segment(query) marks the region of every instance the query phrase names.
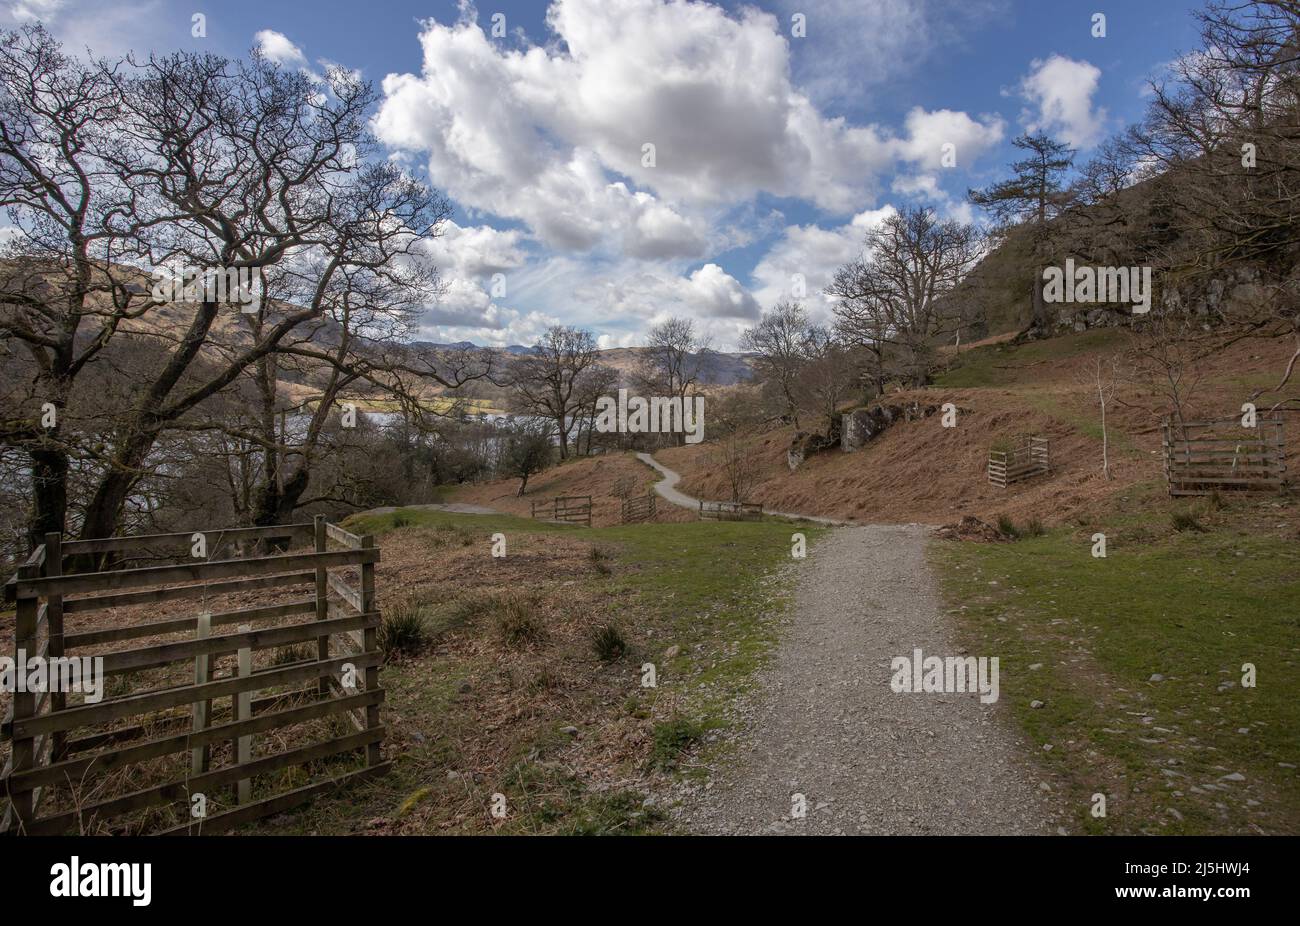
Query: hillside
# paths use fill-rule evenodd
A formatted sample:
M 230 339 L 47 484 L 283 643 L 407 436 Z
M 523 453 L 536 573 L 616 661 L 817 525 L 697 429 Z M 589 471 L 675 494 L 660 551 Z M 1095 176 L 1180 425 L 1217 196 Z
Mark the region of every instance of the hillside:
M 746 434 L 746 447 L 758 464 L 757 481 L 748 498 L 775 510 L 794 511 L 871 523 L 948 523 L 970 514 L 989 521 L 1001 514 L 1059 524 L 1101 500 L 1122 495 L 1139 484 L 1154 484 L 1163 480 L 1158 419 L 1149 409 L 1154 404 L 1144 388 L 1132 382 L 1122 384 L 1108 413 L 1112 481 L 1101 477 L 1102 440 L 1096 401 L 1084 369 L 1091 359 L 1111 357 L 1125 345 L 1123 331 L 1104 329 L 1023 344 L 995 343 L 960 352 L 932 388 L 890 394 L 885 402 L 955 403 L 961 411 L 956 428 L 943 429 L 937 418 L 896 424 L 855 454 L 836 449 L 812 456 L 795 473 L 789 470 L 785 456 L 794 432 L 788 427 Z M 1235 414 L 1248 391 L 1275 380 L 1291 351 L 1280 341 L 1239 342 L 1206 362 L 1192 406 L 1204 414 Z M 1023 435 L 1041 435 L 1050 438 L 1053 474 L 998 490 L 987 481 L 986 466 L 991 443 Z M 663 450 L 656 457 L 683 475 L 682 491 L 706 498 L 728 498 L 714 447 L 706 443 Z M 1300 449 L 1291 443 L 1287 460 L 1292 473 L 1300 461 Z M 1260 407 L 1281 397 L 1264 395 Z M 1300 386 L 1293 386 L 1289 395 L 1300 396 Z

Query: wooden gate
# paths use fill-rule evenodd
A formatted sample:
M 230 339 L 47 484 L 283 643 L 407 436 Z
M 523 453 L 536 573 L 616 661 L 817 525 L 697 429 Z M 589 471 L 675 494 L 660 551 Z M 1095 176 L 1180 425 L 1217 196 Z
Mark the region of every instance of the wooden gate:
M 358 537 L 317 517 L 315 523 L 77 541 L 50 534 L 5 586 L 6 598 L 16 603 L 14 652 L 49 659 L 87 657 L 99 677 L 101 700 L 92 692 L 15 693 L 0 735 L 13 744 L 0 783 L 8 802 L 0 831 L 32 834 L 132 832 L 218 832 L 268 814 L 283 812 L 339 785 L 383 773 L 380 668 L 374 570 L 380 554 L 371 536 Z M 310 544 L 308 551 L 220 559 L 233 545 L 255 554 L 271 540 Z M 189 600 L 197 610 L 156 619 L 159 605 Z M 74 572 L 67 566 L 89 562 L 96 571 Z M 140 568 L 138 562 L 172 560 Z
M 1170 496 L 1207 495 L 1215 491 L 1253 491 L 1276 492 L 1282 488 L 1285 476 L 1283 420 L 1278 413 L 1268 418 L 1258 420 L 1255 428 L 1244 428 L 1239 418 L 1183 423 L 1180 427 L 1167 418 L 1162 422 L 1165 471 Z
M 534 501 L 531 505 L 531 516 L 535 519 L 575 523 L 584 523 L 590 528 L 592 523 L 592 496 L 561 496 L 547 501 Z
M 651 493 L 646 495 L 625 499 L 622 504 L 622 523 L 637 523 L 652 520 L 656 514 L 656 495 Z

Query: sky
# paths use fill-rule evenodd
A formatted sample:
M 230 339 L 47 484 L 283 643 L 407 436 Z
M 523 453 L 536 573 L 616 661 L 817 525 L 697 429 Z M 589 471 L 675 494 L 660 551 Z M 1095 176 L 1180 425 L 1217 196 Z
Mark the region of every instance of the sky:
M 461 2 L 224 0 L 206 4 L 192 0 L 0 0 L 0 27 L 40 19 L 74 52 L 109 56 L 188 49 L 239 57 L 255 47 L 285 67 L 319 71 L 333 64 L 357 70 L 380 90 L 372 126 L 383 152 L 450 197 L 454 216 L 427 248 L 442 274 L 445 292 L 424 314 L 422 339 L 490 345 L 531 344 L 551 324 L 577 325 L 597 333 L 601 347 L 636 346 L 653 325 L 671 316 L 689 316 L 718 349 L 734 349 L 743 331 L 780 300 L 799 299 L 818 323 L 830 320 L 831 302 L 821 294 L 837 267 L 860 253 L 864 233 L 898 207 L 920 204 L 962 221 L 984 221 L 967 202 L 966 191 L 1003 178 L 1017 134 L 1042 129 L 1075 147 L 1081 164 L 1105 138 L 1142 116 L 1152 81 L 1197 44 L 1194 0 L 772 0 L 744 4 L 653 0 L 554 0 Z

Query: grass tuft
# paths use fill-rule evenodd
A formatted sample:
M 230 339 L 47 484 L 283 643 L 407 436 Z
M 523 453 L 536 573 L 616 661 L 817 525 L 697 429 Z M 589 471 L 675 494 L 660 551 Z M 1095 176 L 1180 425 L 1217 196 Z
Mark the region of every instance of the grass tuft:
M 592 634 L 592 648 L 600 659 L 605 662 L 613 662 L 623 657 L 626 653 L 628 648 L 627 643 L 617 625 L 612 623 L 606 623 L 595 629 Z
M 508 596 L 501 602 L 501 610 L 497 618 L 498 629 L 504 641 L 512 647 L 520 647 L 539 643 L 546 638 L 546 628 L 537 611 L 535 599 L 518 596 Z
M 678 716 L 656 724 L 653 731 L 653 745 L 649 763 L 650 767 L 662 770 L 671 770 L 677 767 L 683 754 L 694 744 L 700 740 L 705 731 L 703 725 L 698 722 L 682 716 Z
M 1198 518 L 1194 511 L 1176 511 L 1171 514 L 1171 522 L 1174 529 L 1179 532 L 1190 532 L 1203 533 L 1207 530 Z
M 397 600 L 386 610 L 378 631 L 378 643 L 387 660 L 401 655 L 416 655 L 430 643 L 429 606 L 424 599 L 412 596 Z

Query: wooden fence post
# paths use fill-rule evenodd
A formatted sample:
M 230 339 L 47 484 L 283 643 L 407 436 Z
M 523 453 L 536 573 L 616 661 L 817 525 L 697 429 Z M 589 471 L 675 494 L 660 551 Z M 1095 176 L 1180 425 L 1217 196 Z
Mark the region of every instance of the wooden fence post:
M 195 702 L 192 706 L 192 731 L 197 732 L 204 730 L 208 725 L 211 700 Z M 191 772 L 195 775 L 207 772 L 209 767 L 210 747 L 206 745 L 191 749 Z M 195 684 L 204 684 L 210 681 L 210 656 L 206 653 L 195 656 Z M 198 615 L 195 633 L 195 639 L 205 639 L 210 635 L 211 623 L 211 614 L 206 612 Z
M 377 610 L 375 588 L 375 566 L 372 561 L 361 564 L 361 597 L 362 613 L 367 614 Z M 371 693 L 379 688 L 379 667 L 375 663 L 365 668 L 365 690 Z M 378 649 L 378 627 L 371 626 L 364 629 L 364 652 L 371 653 Z M 371 730 L 380 726 L 380 711 L 378 703 L 366 707 L 366 727 Z M 367 746 L 367 766 L 377 766 L 382 762 L 381 745 L 378 741 Z M 374 536 L 368 534 L 361 537 L 361 549 L 366 550 L 373 549 L 375 545 Z
M 321 621 L 328 620 L 328 568 L 323 566 L 317 566 L 315 570 L 315 594 L 316 620 Z M 314 548 L 318 554 L 327 552 L 327 537 L 326 522 L 323 515 L 316 515 L 314 519 Z M 317 660 L 323 662 L 330 658 L 329 636 L 319 637 L 317 643 Z M 318 680 L 318 692 L 321 698 L 330 697 L 330 686 L 328 678 L 323 677 Z
M 37 645 L 39 597 L 32 595 L 24 596 L 20 594 L 16 599 L 15 634 L 15 671 L 23 671 L 26 660 L 37 654 Z M 10 795 L 13 815 L 20 832 L 30 826 L 35 817 L 35 796 L 33 791 L 25 790 Z M 12 768 L 15 773 L 33 768 L 36 760 L 34 737 L 14 738 L 12 745 Z M 35 714 L 36 696 L 31 692 L 14 691 L 12 700 L 14 721 L 29 718 Z M 18 580 L 39 578 L 41 567 L 28 563 L 18 568 Z M 21 652 L 23 659 L 17 658 Z
M 237 693 L 236 699 L 235 721 L 242 721 L 251 718 L 252 690 L 248 690 Z M 251 761 L 252 745 L 252 735 L 248 734 L 238 737 L 234 762 L 242 766 Z M 237 671 L 240 678 L 249 677 L 252 673 L 252 649 L 244 646 L 237 651 Z M 251 778 L 239 779 L 237 786 L 237 803 L 242 804 L 251 801 Z M 252 624 L 243 624 L 238 628 L 242 634 L 252 630 Z
M 48 657 L 52 660 L 64 656 L 64 626 L 63 597 L 61 593 L 53 592 L 47 598 Z M 46 556 L 43 574 L 48 577 L 62 576 L 61 533 L 52 532 L 45 535 Z M 52 735 L 51 761 L 56 761 L 64 756 L 66 749 L 67 731 L 55 731 Z M 67 692 L 51 689 L 50 697 L 51 712 L 58 712 L 66 709 Z

